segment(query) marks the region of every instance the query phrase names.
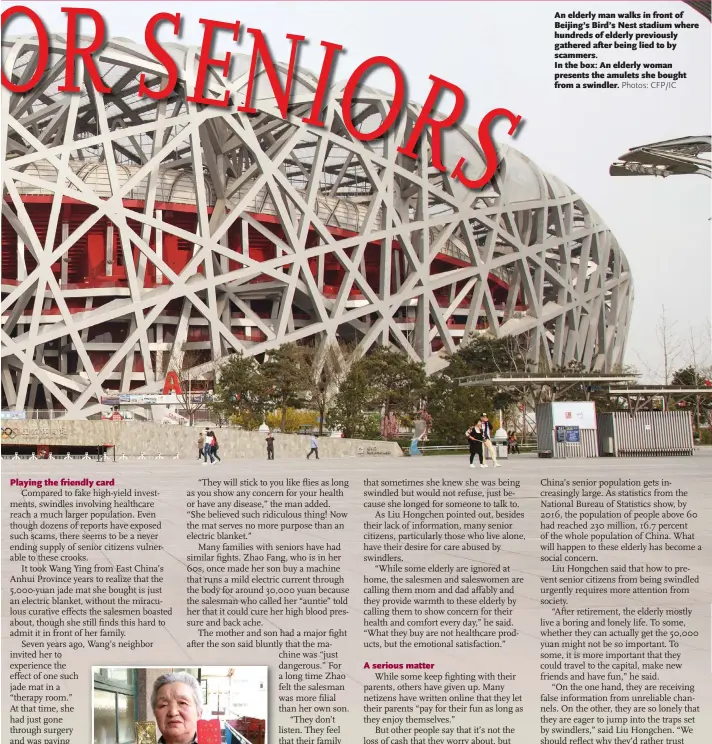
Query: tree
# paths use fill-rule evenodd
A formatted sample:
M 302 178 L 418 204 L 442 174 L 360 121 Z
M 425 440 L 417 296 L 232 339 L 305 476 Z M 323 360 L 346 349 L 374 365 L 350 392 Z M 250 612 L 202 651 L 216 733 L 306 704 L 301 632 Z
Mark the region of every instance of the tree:
M 447 369 L 430 377 L 426 397 L 426 409 L 431 419 L 429 439 L 444 444 L 465 444 L 465 431 L 478 420 L 481 414 L 494 408 L 490 396 L 491 388 L 477 386 L 463 387 L 458 383 L 457 378 L 463 375 L 463 361 L 454 357 Z
M 700 377 L 698 372 L 693 365 L 688 366 L 677 370 L 672 374 L 671 384 L 677 386 L 694 388 L 698 386 L 700 382 Z
M 528 406 L 532 394 L 525 384 L 521 387 L 465 386 L 459 385 L 459 378 L 482 375 L 495 376 L 513 374 L 526 374 L 529 366 L 527 359 L 529 342 L 526 334 L 496 338 L 488 334 L 477 334 L 450 357 L 448 367 L 430 378 L 427 396 L 427 412 L 434 418 L 432 427 L 434 438 L 446 444 L 464 443 L 464 432 L 484 413 L 502 409 L 512 419 L 519 416 L 518 405 Z
M 529 364 L 527 358 L 529 342 L 527 334 L 497 338 L 487 334 L 478 334 L 465 344 L 459 347 L 455 355 L 463 362 L 467 369 L 464 375 L 494 374 L 524 374 L 529 370 Z
M 673 375 L 673 384 L 699 388 L 712 377 L 712 371 L 708 365 L 712 348 L 712 326 L 708 320 L 696 331 L 691 325 L 689 329 L 689 335 L 687 340 L 689 365 L 685 370 L 680 370 Z M 697 432 L 701 425 L 701 415 L 703 408 L 709 416 L 710 400 L 708 395 L 703 399 L 698 395 L 694 397 L 695 405 L 695 420 Z
M 584 382 L 576 382 L 574 383 L 564 383 L 550 389 L 549 394 L 552 400 L 559 396 L 568 401 L 594 401 L 597 412 L 610 412 L 625 409 L 624 398 L 611 396 L 609 392 L 609 383 L 600 384 Z M 565 374 L 583 376 L 589 374 L 580 362 L 574 360 L 564 367 L 553 369 L 552 374 L 560 373 Z M 635 368 L 629 365 L 624 365 L 611 369 L 610 375 L 634 376 L 638 373 Z
M 662 353 L 663 361 L 663 377 L 665 385 L 669 385 L 675 361 L 680 356 L 680 340 L 675 334 L 676 321 L 670 322 L 663 304 L 662 312 L 657 325 L 656 332 Z
M 330 407 L 327 416 L 330 427 L 342 430 L 346 438 L 376 439 L 380 432 L 380 414 L 369 408 L 370 392 L 369 382 L 361 366 L 354 365 L 349 371 Z
M 367 355 L 354 362 L 345 376 L 329 410 L 328 417 L 330 425 L 342 429 L 346 436 L 361 438 L 375 438 L 379 435 L 383 418 L 390 420 L 392 414 L 396 416 L 412 414 L 418 410 L 426 388 L 426 379 L 423 365 L 410 359 L 403 354 L 378 346 Z M 385 434 L 389 434 L 392 427 L 386 427 Z
M 530 373 L 529 352 L 530 343 L 526 335 L 496 339 L 488 334 L 480 334 L 459 349 L 450 359 L 449 367 L 431 380 L 431 387 L 428 397 L 428 410 L 434 418 L 434 428 L 442 435 L 449 419 L 453 423 L 455 441 L 462 426 L 453 422 L 472 415 L 473 407 L 482 411 L 503 409 L 511 422 L 521 418 L 526 422 L 526 411 L 535 409 L 537 404 L 561 398 L 569 400 L 593 400 L 599 412 L 621 409 L 621 403 L 608 395 L 608 386 L 577 382 L 565 382 L 556 384 L 526 383 L 497 386 L 475 386 L 458 390 L 457 377 L 475 376 L 479 375 L 495 377 L 508 375 L 525 377 Z M 546 371 L 554 376 L 573 376 L 590 374 L 579 361 L 573 361 L 562 367 L 553 367 Z M 611 370 L 611 374 L 633 375 L 636 371 L 628 366 Z M 526 424 L 521 427 L 523 441 L 526 435 Z
M 528 341 L 526 337 L 510 336 L 497 339 L 488 334 L 480 334 L 472 339 L 467 345 L 460 347 L 451 360 L 453 367 L 449 374 L 461 376 L 492 375 L 526 374 L 528 369 L 527 355 Z M 517 402 L 524 401 L 530 396 L 526 386 L 518 387 L 508 387 L 488 389 L 486 397 L 493 409 L 509 409 Z
M 296 433 L 302 431 L 306 428 L 313 430 L 317 425 L 317 413 L 313 410 L 296 409 L 291 407 L 287 409 L 286 423 L 282 426 L 282 415 L 281 411 L 272 412 L 267 414 L 266 419 L 266 424 L 272 429 L 281 428 L 282 433 Z
M 710 386 L 710 379 L 712 375 L 712 370 L 698 369 L 693 364 L 673 372 L 671 384 L 678 386 L 698 389 Z M 699 433 L 703 418 L 708 420 L 712 407 L 712 397 L 696 395 L 692 396 L 694 404 L 695 428 Z M 682 396 L 671 399 L 671 406 L 687 410 L 689 408 L 688 401 L 691 396 Z
M 185 343 L 171 357 L 168 364 L 168 370 L 176 373 L 180 382 L 181 392 L 176 394 L 183 410 L 187 415 L 191 427 L 195 422 L 195 417 L 198 411 L 206 407 L 209 400 L 208 391 L 214 386 L 215 370 L 214 365 L 208 364 L 209 370 L 205 371 L 205 365 L 210 362 L 210 355 L 208 350 L 187 350 Z M 201 367 L 202 371 L 196 374 L 192 372 L 196 367 Z
M 269 357 L 262 366 L 261 372 L 267 385 L 271 390 L 271 397 L 276 407 L 281 410 L 281 430 L 285 431 L 286 423 L 287 409 L 291 407 L 298 408 L 304 404 L 305 392 L 309 384 L 308 366 L 304 348 L 293 343 L 285 344 L 270 352 Z
M 254 358 L 244 356 L 241 351 L 232 355 L 227 363 L 223 366 L 216 386 L 213 399 L 208 406 L 218 414 L 230 418 L 236 418 L 247 428 L 255 428 L 261 424 L 268 409 L 270 400 L 270 388 Z
M 404 355 L 384 347 L 378 347 L 369 354 L 356 362 L 354 366 L 368 379 L 368 399 L 372 405 L 381 409 L 384 417 L 388 418 L 392 414 L 410 414 L 417 410 L 426 388 L 426 377 L 423 364 L 413 361 Z
M 349 365 L 349 360 L 353 352 L 353 348 L 345 344 L 325 341 L 320 346 L 304 347 L 304 360 L 306 367 L 305 384 L 310 406 L 319 413 L 319 434 L 322 434 L 328 406 L 337 394 L 340 386 L 348 373 Z

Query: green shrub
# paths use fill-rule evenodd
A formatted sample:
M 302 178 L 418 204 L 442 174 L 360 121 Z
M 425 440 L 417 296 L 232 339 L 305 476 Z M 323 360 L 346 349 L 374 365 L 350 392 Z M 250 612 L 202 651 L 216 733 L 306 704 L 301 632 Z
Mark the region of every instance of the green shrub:
M 285 433 L 298 433 L 302 427 L 310 426 L 313 430 L 318 430 L 318 415 L 315 411 L 291 408 L 287 408 L 286 415 L 286 420 L 284 430 Z M 281 427 L 282 415 L 282 411 L 275 411 L 267 414 L 266 420 L 267 425 L 272 429 L 278 429 Z

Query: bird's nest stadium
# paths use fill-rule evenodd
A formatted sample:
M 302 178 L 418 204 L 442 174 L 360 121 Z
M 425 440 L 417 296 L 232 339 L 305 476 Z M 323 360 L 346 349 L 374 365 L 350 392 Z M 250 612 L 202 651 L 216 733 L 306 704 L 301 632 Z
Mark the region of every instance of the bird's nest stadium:
M 95 415 L 107 393 L 160 392 L 167 372 L 192 352 L 194 380 L 236 351 L 260 358 L 285 342 L 327 344 L 342 339 L 359 355 L 377 344 L 389 345 L 434 370 L 464 341 L 478 333 L 525 338 L 532 364 L 550 368 L 580 360 L 586 369 L 608 371 L 622 362 L 633 297 L 628 261 L 602 220 L 573 190 L 510 147 L 498 146 L 502 162 L 489 186 L 472 192 L 431 165 L 429 140 L 424 136 L 417 161 L 396 152 L 422 107 L 408 102 L 398 123 L 381 139 L 365 143 L 350 135 L 341 118 L 342 83 L 331 87 L 323 107 L 324 128 L 310 127 L 301 120 L 310 113 L 318 78 L 303 70 L 295 72 L 288 117 L 282 118 L 265 75 L 257 76 L 254 115 L 185 101 L 194 81 L 199 49 L 170 45 L 181 72 L 175 91 L 161 102 L 137 96 L 139 75 L 162 71 L 146 48 L 115 38 L 96 56 L 99 72 L 113 92 L 61 93 L 65 37 L 52 35 L 49 71 L 35 89 L 21 95 L 2 90 L 2 408 L 55 409 L 74 419 Z M 444 162 L 450 169 L 464 155 L 473 173 L 485 171 L 485 161 L 474 130 L 457 125 L 443 134 Z M 353 120 L 370 127 L 389 110 L 392 95 L 364 86 L 359 89 Z M 3 39 L 4 70 L 18 81 L 37 50 L 30 37 Z M 251 57 L 234 55 L 229 81 L 210 81 L 211 90 L 242 94 Z

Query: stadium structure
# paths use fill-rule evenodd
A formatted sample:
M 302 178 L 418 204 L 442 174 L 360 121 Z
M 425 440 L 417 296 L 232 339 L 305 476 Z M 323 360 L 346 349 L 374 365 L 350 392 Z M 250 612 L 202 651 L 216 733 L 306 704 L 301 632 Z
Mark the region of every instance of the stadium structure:
M 701 175 L 708 178 L 712 177 L 712 164 L 708 155 L 712 150 L 712 138 L 709 134 L 702 136 L 688 136 L 634 147 L 619 157 L 618 161 L 611 164 L 609 172 L 613 176 L 657 176 L 665 178 L 672 175 Z M 695 1 L 691 0 L 685 3 L 704 16 L 708 21 L 712 20 L 710 0 Z
M 711 163 L 709 157 L 702 157 L 709 154 L 712 149 L 712 137 L 708 136 L 686 137 L 634 147 L 620 157 L 618 161 L 610 166 L 609 173 L 613 176 L 658 176 L 664 178 L 673 175 L 688 175 L 697 174 L 711 178 Z
M 499 146 L 501 163 L 490 185 L 471 191 L 431 165 L 429 134 L 423 136 L 417 161 L 398 153 L 422 107 L 408 102 L 396 126 L 377 141 L 361 142 L 344 127 L 341 110 L 342 83 L 331 86 L 323 108 L 324 129 L 306 125 L 318 79 L 304 70 L 295 71 L 288 116 L 283 119 L 264 71 L 257 77 L 253 115 L 185 101 L 194 86 L 199 48 L 169 46 L 181 72 L 172 96 L 159 102 L 136 94 L 142 71 L 158 86 L 165 71 L 144 48 L 124 39 L 111 40 L 96 57 L 99 71 L 112 92 L 59 93 L 64 74 L 64 37 L 52 34 L 49 70 L 37 88 L 20 95 L 3 90 L 2 145 L 2 408 L 54 410 L 69 418 L 85 418 L 102 412 L 101 398 L 113 393 L 160 393 L 168 370 L 185 371 L 188 356 L 193 380 L 215 371 L 234 351 L 261 358 L 286 341 L 324 346 L 342 339 L 360 355 L 376 344 L 390 345 L 434 370 L 462 343 L 477 333 L 516 337 L 526 344 L 533 368 L 553 368 L 577 359 L 588 370 L 608 371 L 622 362 L 633 298 L 632 279 L 627 259 L 604 223 L 576 192 L 511 147 Z M 463 155 L 473 177 L 486 169 L 476 132 L 464 125 L 443 132 L 443 160 L 449 171 Z M 351 110 L 352 120 L 369 132 L 389 111 L 393 95 L 362 86 Z M 4 68 L 18 82 L 32 69 L 38 42 L 31 36 L 3 39 Z M 209 78 L 209 91 L 243 102 L 250 56 L 234 55 L 229 79 Z
M 712 5 L 709 0 L 684 0 L 686 5 L 687 4 L 699 13 L 706 17 L 708 21 L 712 19 Z

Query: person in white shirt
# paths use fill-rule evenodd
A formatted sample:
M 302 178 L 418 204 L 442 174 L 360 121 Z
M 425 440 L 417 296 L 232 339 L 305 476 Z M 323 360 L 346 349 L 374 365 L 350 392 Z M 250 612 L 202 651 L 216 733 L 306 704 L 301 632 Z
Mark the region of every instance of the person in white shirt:
M 483 439 L 483 445 L 488 451 L 495 467 L 501 467 L 497 461 L 496 450 L 494 445 L 491 440 L 491 426 L 489 422 L 487 414 L 483 413 L 479 423 L 482 427 Z
M 310 451 L 307 456 L 307 459 L 310 459 L 311 455 L 315 453 L 317 461 L 319 459 L 318 442 L 317 435 L 313 434 L 311 437 L 310 447 Z
M 214 461 L 212 452 L 213 438 L 209 429 L 206 429 L 203 456 L 203 464 L 207 464 L 208 457 L 210 457 L 210 461 L 212 465 Z

